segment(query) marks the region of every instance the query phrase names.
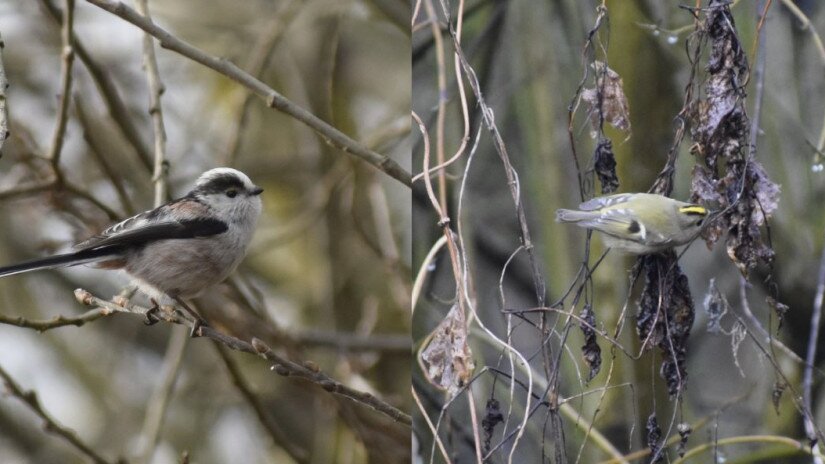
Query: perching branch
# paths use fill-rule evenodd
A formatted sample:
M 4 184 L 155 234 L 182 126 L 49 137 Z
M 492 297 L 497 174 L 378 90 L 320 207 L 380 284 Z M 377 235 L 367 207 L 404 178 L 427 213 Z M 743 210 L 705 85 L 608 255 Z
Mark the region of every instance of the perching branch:
M 209 326 L 202 326 L 200 330 L 200 336 L 213 340 L 231 349 L 260 356 L 274 363 L 274 370 L 281 375 L 298 377 L 316 384 L 329 392 L 345 397 L 369 407 L 388 416 L 395 421 L 411 427 L 411 421 L 410 415 L 376 397 L 371 393 L 359 391 L 347 386 L 323 373 L 315 364 L 310 361 L 299 363 L 283 358 L 270 349 L 263 341 L 254 338 L 249 342 L 220 332 Z M 76 289 L 75 294 L 76 299 L 81 303 L 87 306 L 96 306 L 112 312 L 128 313 L 145 316 L 149 309 L 125 301 L 117 303 L 101 299 L 82 289 Z M 195 322 L 186 318 L 178 311 L 161 310 L 155 316 L 160 320 L 171 323 L 184 325 L 191 328 Z
M 268 360 L 275 363 L 274 369 L 276 373 L 285 376 L 294 376 L 307 380 L 320 386 L 325 390 L 345 397 L 368 406 L 375 410 L 383 413 L 395 421 L 411 427 L 411 416 L 404 412 L 380 400 L 370 393 L 358 391 L 333 379 L 321 371 L 315 363 L 307 362 L 300 364 L 281 357 L 273 351 L 261 340 L 253 338 L 251 343 L 255 353 Z
M 56 328 L 68 326 L 75 326 L 79 327 L 113 313 L 111 310 L 104 308 L 96 308 L 74 317 L 68 317 L 61 315 L 55 317 L 47 320 L 31 320 L 20 317 L 13 317 L 0 314 L 0 324 L 4 324 L 33 329 L 41 333 Z
M 179 39 L 141 15 L 123 3 L 109 0 L 87 0 L 88 2 L 114 14 L 142 29 L 159 40 L 161 46 L 178 53 L 218 72 L 242 85 L 266 101 L 268 106 L 284 113 L 302 122 L 315 131 L 331 145 L 368 163 L 406 185 L 411 187 L 411 175 L 392 159 L 367 148 L 344 134 L 334 127 L 293 102 L 228 60 L 209 55 L 197 48 Z

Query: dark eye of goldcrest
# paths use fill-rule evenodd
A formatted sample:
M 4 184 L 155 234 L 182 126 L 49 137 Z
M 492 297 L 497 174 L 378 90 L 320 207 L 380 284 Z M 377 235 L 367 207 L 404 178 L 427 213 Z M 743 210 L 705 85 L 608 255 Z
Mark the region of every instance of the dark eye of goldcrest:
M 234 189 L 231 189 L 226 191 L 226 195 L 230 198 L 233 198 L 237 196 L 238 192 L 238 191 Z
M 695 226 L 701 226 L 703 222 L 703 219 L 698 219 L 700 220 L 697 220 L 695 224 L 697 225 Z

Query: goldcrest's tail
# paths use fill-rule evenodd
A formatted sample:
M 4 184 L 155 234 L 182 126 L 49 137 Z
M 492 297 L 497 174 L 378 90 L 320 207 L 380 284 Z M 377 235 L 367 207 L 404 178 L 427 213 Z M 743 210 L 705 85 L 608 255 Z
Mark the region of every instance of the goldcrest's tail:
M 582 211 L 563 209 L 558 209 L 556 212 L 556 222 L 567 223 L 575 223 L 587 220 L 593 219 L 594 213 L 590 211 Z

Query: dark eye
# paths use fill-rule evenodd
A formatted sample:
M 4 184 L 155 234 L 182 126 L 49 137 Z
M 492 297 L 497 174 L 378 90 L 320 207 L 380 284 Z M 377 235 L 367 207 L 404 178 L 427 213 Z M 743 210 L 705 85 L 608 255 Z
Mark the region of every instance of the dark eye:
M 701 226 L 703 222 L 704 219 L 698 219 L 695 224 L 697 226 Z
M 235 189 L 230 189 L 226 191 L 226 195 L 230 198 L 233 198 L 237 196 L 238 195 L 238 191 Z

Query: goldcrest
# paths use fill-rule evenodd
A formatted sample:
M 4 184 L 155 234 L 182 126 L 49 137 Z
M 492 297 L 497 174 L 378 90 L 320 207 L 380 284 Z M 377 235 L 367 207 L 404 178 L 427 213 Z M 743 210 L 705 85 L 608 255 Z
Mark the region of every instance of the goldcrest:
M 600 232 L 607 247 L 634 254 L 649 254 L 663 251 L 672 247 L 685 244 L 698 235 L 708 214 L 707 209 L 699 205 L 679 201 L 661 195 L 644 193 L 626 193 L 595 198 L 579 205 L 579 210 L 560 209 L 556 211 L 556 222 L 572 223 L 584 228 Z

